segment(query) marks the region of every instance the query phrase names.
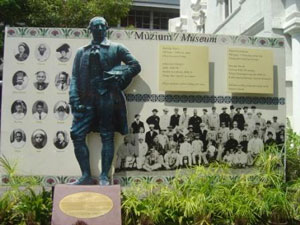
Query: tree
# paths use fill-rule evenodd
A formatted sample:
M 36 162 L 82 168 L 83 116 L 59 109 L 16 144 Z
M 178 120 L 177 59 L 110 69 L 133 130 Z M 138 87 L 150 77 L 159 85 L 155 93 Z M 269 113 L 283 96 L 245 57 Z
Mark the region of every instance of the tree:
M 2 33 L 6 25 L 15 26 L 21 26 L 19 25 L 38 27 L 79 27 L 86 28 L 90 19 L 95 16 L 102 16 L 106 18 L 110 26 L 114 26 L 118 24 L 119 20 L 127 15 L 133 0 L 0 0 L 0 21 L 5 25 L 1 29 Z M 3 53 L 3 45 L 1 45 L 3 41 L 3 34 L 0 40 L 0 57 Z
M 126 16 L 130 8 L 132 0 L 27 0 L 27 5 L 29 8 L 30 12 L 25 23 L 29 26 L 45 26 L 52 27 L 50 26 L 61 27 L 86 27 L 89 21 L 92 17 L 101 15 L 104 16 L 111 25 L 117 25 L 120 18 Z

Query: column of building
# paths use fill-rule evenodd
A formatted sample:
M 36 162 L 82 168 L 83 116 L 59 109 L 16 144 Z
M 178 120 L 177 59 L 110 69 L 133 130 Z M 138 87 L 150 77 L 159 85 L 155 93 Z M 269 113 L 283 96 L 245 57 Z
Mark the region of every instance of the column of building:
M 298 133 L 300 133 L 300 12 L 297 6 L 296 2 L 293 3 L 295 4 L 289 4 L 289 6 L 287 10 L 286 8 L 286 13 L 284 27 L 284 32 L 287 34 L 291 35 L 292 51 L 292 68 L 293 94 L 293 119 L 292 123 L 293 125 L 293 129 Z M 292 0 L 290 0 L 291 3 Z

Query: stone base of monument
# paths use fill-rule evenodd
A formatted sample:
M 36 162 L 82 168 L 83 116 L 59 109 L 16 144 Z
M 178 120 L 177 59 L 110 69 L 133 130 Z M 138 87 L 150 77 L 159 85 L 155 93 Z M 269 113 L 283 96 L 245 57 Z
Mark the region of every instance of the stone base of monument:
M 106 186 L 90 185 L 92 186 L 74 185 L 56 185 L 54 189 L 54 196 L 52 218 L 52 225 L 117 225 L 121 225 L 121 209 L 120 186 L 118 185 Z

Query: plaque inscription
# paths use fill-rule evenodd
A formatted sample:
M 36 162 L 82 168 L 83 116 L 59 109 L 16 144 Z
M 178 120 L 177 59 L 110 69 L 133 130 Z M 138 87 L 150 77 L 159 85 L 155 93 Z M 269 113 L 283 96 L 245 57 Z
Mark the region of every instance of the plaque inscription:
M 64 197 L 59 203 L 59 207 L 62 212 L 69 216 L 82 219 L 94 218 L 105 215 L 106 214 L 112 210 L 113 206 L 113 202 L 108 196 L 94 192 L 78 192 L 80 193 L 71 194 Z

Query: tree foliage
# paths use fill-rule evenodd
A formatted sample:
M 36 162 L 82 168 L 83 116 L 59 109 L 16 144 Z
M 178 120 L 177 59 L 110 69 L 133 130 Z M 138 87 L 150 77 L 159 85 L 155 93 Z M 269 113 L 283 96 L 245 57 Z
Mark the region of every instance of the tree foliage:
M 29 9 L 29 13 L 26 19 L 25 23 L 30 26 L 65 27 L 86 27 L 89 21 L 92 17 L 101 15 L 105 17 L 111 25 L 117 25 L 118 21 L 123 17 L 127 15 L 132 1 L 130 0 L 27 0 L 27 5 Z
M 13 26 L 18 26 L 22 25 L 26 26 L 43 27 L 87 27 L 89 20 L 95 16 L 102 16 L 106 18 L 110 26 L 114 26 L 118 24 L 120 18 L 125 17 L 129 10 L 133 0 L 0 0 L 0 23 L 4 23 L 0 30 L 3 32 L 4 26 L 8 25 Z M 0 41 L 0 47 L 1 49 L 0 54 L 2 54 L 2 48 L 1 44 L 3 36 Z

